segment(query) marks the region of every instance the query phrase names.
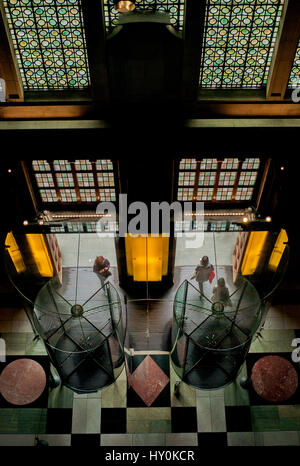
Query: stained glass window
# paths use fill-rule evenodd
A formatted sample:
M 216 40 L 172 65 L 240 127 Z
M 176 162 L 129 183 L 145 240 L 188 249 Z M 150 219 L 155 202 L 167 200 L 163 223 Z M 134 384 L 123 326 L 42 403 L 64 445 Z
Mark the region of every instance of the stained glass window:
M 257 181 L 260 164 L 259 158 L 248 158 L 241 160 L 238 158 L 225 158 L 218 160 L 214 158 L 212 159 L 182 159 L 179 164 L 179 168 L 177 188 L 177 200 L 182 201 L 192 201 L 194 200 L 208 202 L 234 202 L 249 201 L 252 199 Z
M 86 88 L 89 84 L 89 75 L 84 31 L 80 0 L 3 0 L 7 20 L 23 84 L 25 90 L 74 89 Z
M 86 203 L 95 203 L 101 201 L 116 201 L 115 176 L 114 166 L 110 159 L 96 161 L 88 160 L 78 160 L 74 161 L 64 160 L 45 161 L 35 160 L 32 163 L 32 176 L 41 197 L 41 201 L 46 203 L 50 202 L 69 203 L 81 202 Z
M 136 6 L 135 11 L 151 10 L 162 11 L 167 11 L 170 15 L 170 22 L 173 27 L 179 30 L 183 29 L 184 20 L 184 16 L 185 0 L 136 0 L 135 4 Z M 116 26 L 117 26 L 119 18 L 119 13 L 115 10 L 114 5 L 114 0 L 104 0 L 104 15 L 107 32 Z
M 295 56 L 290 76 L 289 81 L 289 87 L 292 88 L 300 88 L 300 41 L 299 39 L 298 47 Z
M 200 87 L 205 88 L 260 88 L 266 85 L 276 39 L 282 14 L 284 0 L 207 0 L 205 23 L 200 74 Z

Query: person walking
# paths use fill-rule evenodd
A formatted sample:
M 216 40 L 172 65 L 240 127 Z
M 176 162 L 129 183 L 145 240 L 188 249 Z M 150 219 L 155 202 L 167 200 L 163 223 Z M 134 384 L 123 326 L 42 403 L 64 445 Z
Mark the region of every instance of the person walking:
M 201 298 L 202 300 L 203 290 L 203 283 L 209 280 L 211 282 L 214 276 L 214 270 L 213 266 L 209 262 L 209 260 L 208 256 L 204 256 L 200 259 L 200 263 L 196 268 L 194 274 L 190 279 L 194 279 L 198 282 L 199 288 L 201 294 Z
M 211 299 L 212 302 L 221 302 L 226 306 L 232 306 L 232 303 L 230 299 L 230 296 L 228 288 L 226 286 L 225 281 L 223 277 L 220 277 L 217 282 L 217 286 L 213 288 L 213 295 Z
M 101 287 L 103 287 L 107 278 L 112 275 L 111 274 L 110 270 L 109 272 L 110 264 L 109 260 L 103 257 L 103 256 L 99 256 L 95 258 L 93 270 L 99 276 L 101 283 Z

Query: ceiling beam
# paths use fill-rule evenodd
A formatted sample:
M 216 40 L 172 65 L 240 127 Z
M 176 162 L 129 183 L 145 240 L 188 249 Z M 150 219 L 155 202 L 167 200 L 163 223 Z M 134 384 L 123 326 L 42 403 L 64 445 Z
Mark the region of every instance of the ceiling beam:
M 108 78 L 106 52 L 106 32 L 104 18 L 104 13 L 103 0 L 82 0 L 82 8 L 85 31 L 89 68 L 91 84 L 91 93 L 94 101 L 103 104 L 107 104 L 109 99 Z
M 282 21 L 278 36 L 277 43 L 275 49 L 267 86 L 267 99 L 278 100 L 284 100 L 288 84 L 290 75 L 294 60 L 295 55 L 299 41 L 300 33 L 300 0 L 290 0 L 285 3 Z
M 233 102 L 223 101 L 211 102 L 199 102 L 193 107 L 192 111 L 186 111 L 186 118 L 221 118 L 238 117 L 242 118 L 259 117 L 277 117 L 300 118 L 300 104 L 293 103 L 292 101 L 274 102 L 267 101 L 263 102 Z M 106 120 L 108 116 L 105 111 L 99 112 L 94 104 L 88 103 L 66 104 L 48 103 L 40 104 L 25 103 L 23 104 L 0 104 L 0 119 L 5 120 L 10 120 L 14 119 L 23 120 L 35 120 L 40 119 L 44 120 L 79 119 L 99 119 Z M 133 111 L 133 117 L 137 113 Z M 132 116 L 129 111 L 128 116 Z
M 8 39 L 9 32 L 4 23 L 5 19 L 3 7 L 1 5 L 0 18 L 0 77 L 5 81 L 6 99 L 7 102 L 19 102 L 23 101 L 23 88 L 18 70 L 14 53 L 13 48 Z
M 204 29 L 206 4 L 205 0 L 186 0 L 185 5 L 185 14 L 183 38 L 184 42 L 183 61 L 183 73 L 182 77 L 183 87 L 182 93 L 183 101 L 186 102 L 195 101 L 197 97 L 199 86 L 200 64 L 201 51 Z

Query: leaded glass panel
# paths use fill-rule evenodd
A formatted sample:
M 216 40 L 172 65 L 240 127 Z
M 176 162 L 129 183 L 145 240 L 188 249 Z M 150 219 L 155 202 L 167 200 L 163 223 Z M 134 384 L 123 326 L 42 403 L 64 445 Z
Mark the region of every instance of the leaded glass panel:
M 116 201 L 116 196 L 115 189 L 105 188 L 103 189 L 99 189 L 100 199 L 100 201 L 112 201 L 112 202 Z
M 7 21 L 23 85 L 25 90 L 74 89 L 85 88 L 89 86 L 89 76 L 85 37 L 80 0 L 4 0 L 3 3 Z
M 55 189 L 40 189 L 40 194 L 42 202 L 48 203 L 49 202 L 57 202 L 58 200 L 57 195 Z
M 199 201 L 210 201 L 213 199 L 213 195 L 214 189 L 212 188 L 198 188 L 197 199 Z
M 233 192 L 233 188 L 221 187 L 220 186 L 217 190 L 216 199 L 218 201 L 231 201 L 232 199 Z
M 98 183 L 99 187 L 106 186 L 114 186 L 114 176 L 113 172 L 109 172 L 107 173 L 103 172 L 97 174 L 98 179 Z
M 32 165 L 34 171 L 50 171 L 50 166 L 48 162 L 44 160 L 33 160 Z
M 290 76 L 289 81 L 289 87 L 292 88 L 300 88 L 300 38 L 299 41 L 292 67 Z
M 206 12 L 200 72 L 200 87 L 205 88 L 260 88 L 266 85 L 275 44 L 283 9 L 284 0 L 207 0 Z
M 237 172 L 221 172 L 220 174 L 219 181 L 219 185 L 224 186 L 233 186 L 235 182 L 237 174 Z
M 103 159 L 105 160 L 97 160 L 96 163 L 96 167 L 97 171 L 106 171 L 113 170 L 113 164 L 111 160 L 107 160 Z
M 61 198 L 62 202 L 77 202 L 76 190 L 74 189 L 60 189 Z

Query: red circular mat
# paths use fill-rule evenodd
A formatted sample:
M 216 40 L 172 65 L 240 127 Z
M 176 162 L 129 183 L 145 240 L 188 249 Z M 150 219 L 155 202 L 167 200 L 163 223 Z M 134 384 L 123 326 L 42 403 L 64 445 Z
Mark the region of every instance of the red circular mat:
M 44 370 L 40 364 L 33 360 L 29 359 L 18 359 L 7 365 L 3 370 L 0 376 L 0 391 L 3 397 L 10 403 L 17 405 L 26 405 L 35 401 L 44 391 L 46 384 L 46 375 Z
M 292 364 L 287 360 L 278 356 L 267 356 L 258 360 L 253 367 L 251 378 L 253 387 L 257 394 L 267 401 L 276 402 L 281 402 L 289 399 L 295 392 L 298 386 L 298 376 L 296 371 Z

